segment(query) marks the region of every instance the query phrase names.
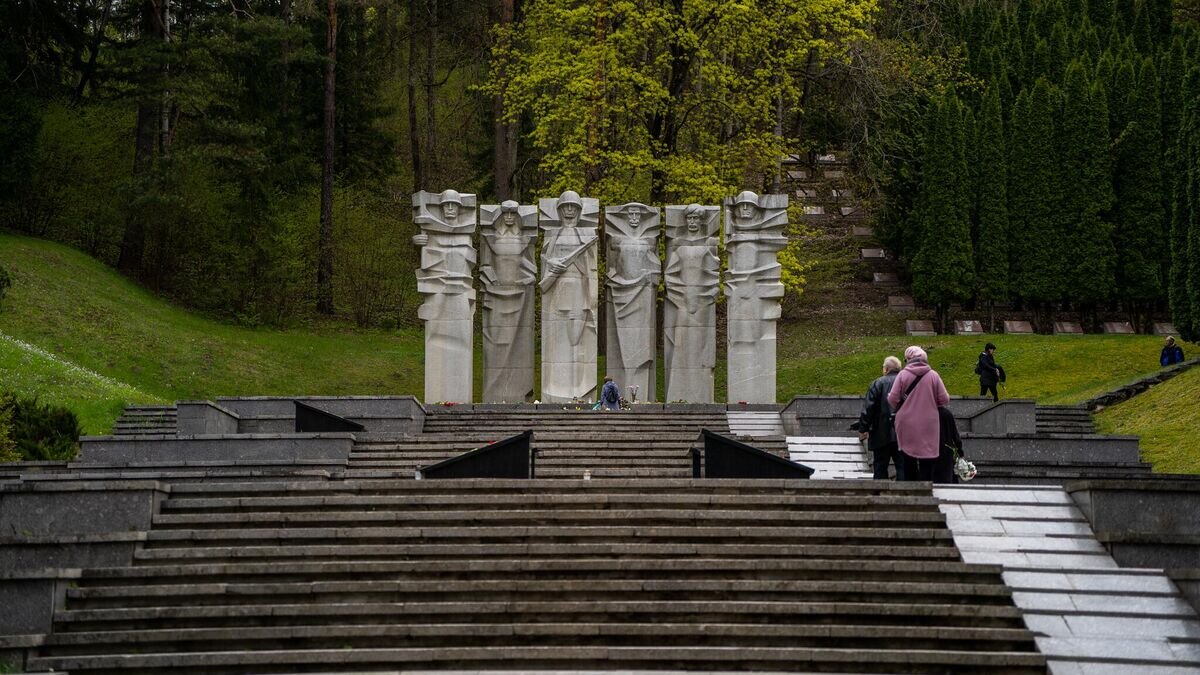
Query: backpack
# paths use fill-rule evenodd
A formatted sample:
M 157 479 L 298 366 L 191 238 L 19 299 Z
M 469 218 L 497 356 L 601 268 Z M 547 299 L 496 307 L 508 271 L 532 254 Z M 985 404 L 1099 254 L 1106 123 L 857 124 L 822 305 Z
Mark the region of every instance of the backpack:
M 611 383 L 606 383 L 602 390 L 602 395 L 605 401 L 609 403 L 619 403 L 619 394 L 616 386 Z

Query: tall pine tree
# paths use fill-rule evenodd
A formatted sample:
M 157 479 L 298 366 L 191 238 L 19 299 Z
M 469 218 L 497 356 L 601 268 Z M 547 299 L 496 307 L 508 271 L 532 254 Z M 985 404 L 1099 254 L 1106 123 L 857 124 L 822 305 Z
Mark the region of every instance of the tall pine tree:
M 1105 219 L 1113 202 L 1111 165 L 1108 147 L 1108 114 L 1104 91 L 1101 85 L 1092 86 L 1086 68 L 1078 60 L 1069 66 L 1065 76 L 1059 141 L 1062 155 L 1063 203 L 1066 243 L 1071 258 L 1065 259 L 1069 276 L 1067 280 L 1068 297 L 1077 303 L 1086 322 L 1094 323 L 1094 306 L 1110 299 L 1114 293 L 1116 253 L 1112 236 L 1112 224 Z
M 911 266 L 914 296 L 918 301 L 936 307 L 940 328 L 945 329 L 950 304 L 970 297 L 974 280 L 974 268 L 970 234 L 970 190 L 967 166 L 963 105 L 953 93 L 948 93 L 938 105 L 934 133 L 926 138 L 920 212 L 923 234 L 920 246 Z
M 1040 78 L 1031 92 L 1022 94 L 1014 111 L 1010 160 L 1009 220 L 1011 232 L 1023 234 L 1011 238 L 1012 284 L 1013 292 L 1036 307 L 1062 298 L 1064 272 L 1061 254 L 1061 232 L 1060 221 L 1061 203 L 1059 169 L 1052 141 L 1055 136 L 1054 118 L 1058 110 L 1058 92 L 1045 78 Z
M 1152 60 L 1148 57 L 1142 62 L 1128 107 L 1129 115 L 1128 126 L 1122 136 L 1114 179 L 1117 200 L 1117 246 L 1119 265 L 1118 277 L 1123 301 L 1137 323 L 1143 323 L 1150 306 L 1161 295 L 1160 270 L 1161 260 L 1166 257 L 1162 189 L 1161 144 L 1161 115 L 1157 77 Z
M 976 291 L 978 300 L 989 306 L 989 330 L 993 328 L 992 310 L 996 302 L 1006 300 L 1008 296 L 1009 272 L 1007 181 L 1008 177 L 1004 124 L 998 83 L 994 81 L 987 91 L 978 120 L 976 152 L 979 177 L 976 186 L 977 219 L 976 258 Z

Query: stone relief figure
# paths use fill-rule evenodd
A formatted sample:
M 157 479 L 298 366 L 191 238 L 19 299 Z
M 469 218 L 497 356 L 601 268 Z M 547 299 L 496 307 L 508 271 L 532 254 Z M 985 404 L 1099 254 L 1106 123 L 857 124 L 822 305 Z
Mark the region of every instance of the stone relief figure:
M 483 293 L 482 309 L 483 357 L 484 376 L 482 402 L 526 402 L 534 400 L 534 304 L 537 270 L 534 260 L 534 249 L 537 238 L 537 208 L 532 205 L 518 205 L 516 201 L 508 200 L 499 205 L 485 205 L 480 208 L 482 223 L 480 242 L 480 276 Z
M 776 403 L 776 324 L 780 314 L 784 288 L 780 279 L 781 267 L 777 260 L 778 252 L 786 246 L 787 194 L 770 194 L 760 197 L 751 191 L 743 191 L 733 199 L 726 199 L 725 236 L 728 264 L 725 286 L 728 300 L 728 402 Z
M 540 288 L 542 297 L 541 351 L 541 401 L 547 402 L 596 401 L 597 358 L 597 338 L 596 315 L 598 296 L 597 232 L 599 205 L 597 199 L 581 198 L 575 191 L 565 191 L 557 198 L 542 198 L 539 203 L 541 226 L 544 231 Z
M 626 392 L 631 388 L 638 393 L 638 400 L 649 401 L 656 399 L 656 306 L 657 290 L 661 275 L 661 262 L 658 256 L 659 210 L 639 203 L 605 208 L 607 253 L 606 276 L 608 295 L 606 302 L 606 370 Z
M 425 402 L 472 402 L 473 324 L 476 294 L 473 281 L 476 253 L 472 240 L 476 228 L 475 195 L 462 195 L 452 189 L 438 194 L 421 191 L 412 196 L 414 221 L 422 233 L 413 236 L 413 243 L 421 249 L 419 269 L 417 273 L 417 289 L 425 297 L 417 315 L 425 322 Z
M 718 233 L 720 214 L 720 207 L 693 204 L 686 206 L 666 206 L 666 293 L 663 323 L 665 401 L 714 402 L 714 371 L 716 360 L 716 301 L 719 289 Z

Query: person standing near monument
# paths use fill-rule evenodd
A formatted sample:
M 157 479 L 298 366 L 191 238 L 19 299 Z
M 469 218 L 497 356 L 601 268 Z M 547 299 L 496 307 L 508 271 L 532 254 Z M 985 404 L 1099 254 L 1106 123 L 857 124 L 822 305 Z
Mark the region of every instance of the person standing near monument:
M 556 199 L 542 199 L 540 208 L 545 235 L 542 253 L 542 276 L 539 285 L 542 295 L 542 400 L 546 402 L 566 402 L 596 399 L 595 375 L 597 360 L 596 308 L 598 296 L 596 245 L 598 241 L 596 229 L 599 208 L 596 199 L 583 200 L 575 191 L 565 191 Z
M 620 388 L 611 376 L 606 376 L 601 391 L 600 402 L 604 410 L 620 410 Z
M 974 372 L 978 375 L 980 384 L 980 397 L 990 392 L 994 402 L 998 400 L 997 384 L 1001 381 L 1001 371 L 994 358 L 996 347 L 993 343 L 987 342 L 984 351 L 980 353 Z
M 887 480 L 889 476 L 889 463 L 895 464 L 896 480 L 905 481 L 904 462 L 898 450 L 891 408 L 886 399 L 901 368 L 900 360 L 893 356 L 887 356 L 883 363 L 883 374 L 871 384 L 864 398 L 863 408 L 858 421 L 854 427 L 859 433 L 860 442 L 865 440 L 873 456 L 873 477 L 878 480 Z
M 895 413 L 895 428 L 899 449 L 904 455 L 915 460 L 916 472 L 912 472 L 913 461 L 906 466 L 905 479 L 949 483 L 953 481 L 953 459 L 949 452 L 942 453 L 939 407 L 949 405 L 949 395 L 939 374 L 929 366 L 926 352 L 918 346 L 910 346 L 905 351 L 906 365 L 897 376 L 887 397 L 887 402 Z

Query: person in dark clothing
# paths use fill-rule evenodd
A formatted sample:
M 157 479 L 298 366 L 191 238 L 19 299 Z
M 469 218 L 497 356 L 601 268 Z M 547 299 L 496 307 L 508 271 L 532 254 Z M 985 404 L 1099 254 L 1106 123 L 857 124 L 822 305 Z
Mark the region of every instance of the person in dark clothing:
M 960 455 L 962 451 L 962 443 L 954 416 L 947 406 L 938 407 L 940 447 L 938 457 L 934 460 L 919 462 L 920 480 L 938 483 L 956 483 L 954 468 L 956 450 Z
M 601 391 L 600 402 L 604 410 L 620 410 L 620 391 L 618 385 L 614 382 L 612 377 L 606 376 L 604 379 L 604 384 Z
M 899 359 L 890 355 L 883 363 L 883 375 L 875 380 L 870 386 L 865 396 L 863 408 L 858 421 L 853 428 L 858 430 L 860 440 L 866 440 L 873 457 L 874 479 L 885 480 L 889 478 L 889 463 L 895 464 L 897 480 L 905 480 L 904 463 L 898 448 L 892 417 L 892 411 L 887 401 L 887 396 L 901 367 Z
M 1162 350 L 1160 358 L 1160 364 L 1164 367 L 1184 362 L 1184 354 L 1182 348 L 1176 344 L 1174 337 L 1166 337 L 1166 343 Z
M 980 355 L 974 372 L 979 376 L 980 386 L 980 396 L 990 393 L 994 401 L 998 401 L 997 383 L 1001 381 L 1001 370 L 997 365 L 994 358 L 996 348 L 994 344 L 989 342 L 985 345 L 985 349 Z

